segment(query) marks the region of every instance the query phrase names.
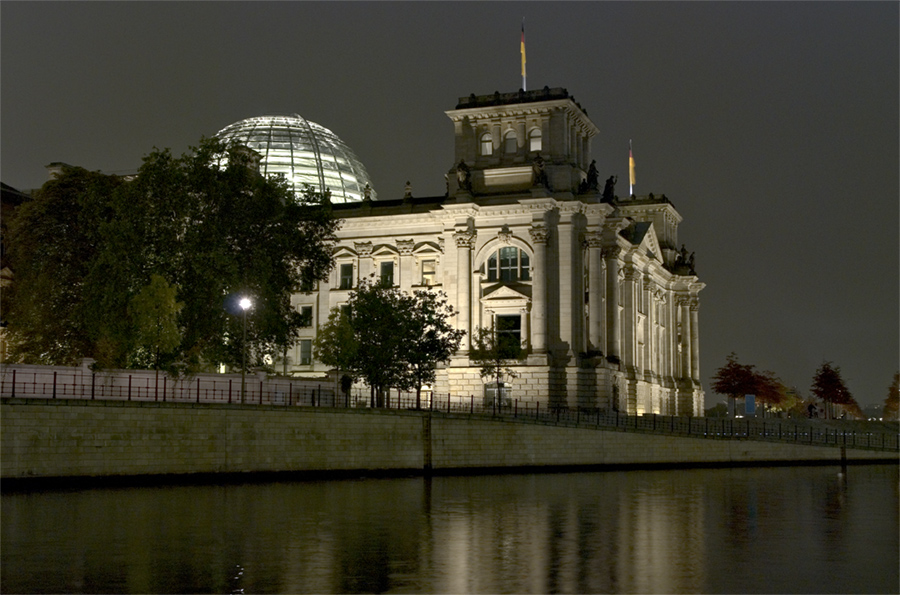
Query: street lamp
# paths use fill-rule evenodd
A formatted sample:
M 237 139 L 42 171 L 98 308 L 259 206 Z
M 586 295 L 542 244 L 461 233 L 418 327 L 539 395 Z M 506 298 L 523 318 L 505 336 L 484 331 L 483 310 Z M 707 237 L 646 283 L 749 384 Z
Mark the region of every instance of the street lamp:
M 243 312 L 243 327 L 242 350 L 242 366 L 241 403 L 245 403 L 246 385 L 245 381 L 246 371 L 246 357 L 247 353 L 246 344 L 246 332 L 247 310 L 252 307 L 252 302 L 249 298 L 245 297 L 238 302 Z

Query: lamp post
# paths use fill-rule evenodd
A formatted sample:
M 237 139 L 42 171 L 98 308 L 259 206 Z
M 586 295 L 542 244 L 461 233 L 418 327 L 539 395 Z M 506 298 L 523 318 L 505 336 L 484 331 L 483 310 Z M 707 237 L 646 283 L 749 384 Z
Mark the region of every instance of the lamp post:
M 247 353 L 246 344 L 246 332 L 247 310 L 252 307 L 252 302 L 249 298 L 245 297 L 240 300 L 239 304 L 243 312 L 243 327 L 242 350 L 242 363 L 241 404 L 245 403 L 246 386 L 245 382 L 246 370 L 246 357 Z

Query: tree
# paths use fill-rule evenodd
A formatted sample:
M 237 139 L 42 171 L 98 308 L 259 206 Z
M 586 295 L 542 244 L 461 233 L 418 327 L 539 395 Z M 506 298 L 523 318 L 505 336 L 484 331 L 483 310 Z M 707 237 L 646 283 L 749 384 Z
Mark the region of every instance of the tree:
M 490 328 L 477 328 L 474 334 L 470 351 L 470 360 L 480 365 L 480 374 L 483 379 L 491 379 L 496 383 L 498 400 L 502 397 L 501 392 L 504 376 L 512 379 L 518 376 L 512 366 L 514 362 L 523 358 L 525 354 L 517 335 L 510 333 L 510 329 L 506 327 L 507 319 L 503 318 L 498 318 L 496 323 Z
M 826 418 L 835 418 L 835 405 L 840 406 L 847 412 L 856 417 L 864 417 L 861 409 L 846 386 L 840 372 L 840 368 L 825 360 L 816 372 L 810 392 L 825 403 Z
M 117 178 L 79 168 L 65 168 L 58 177 L 47 182 L 33 199 L 22 204 L 9 224 L 9 254 L 11 265 L 15 272 L 15 282 L 3 291 L 5 317 L 9 323 L 8 334 L 11 360 L 39 364 L 75 365 L 82 358 L 94 354 L 97 337 L 88 323 L 90 305 L 84 300 L 85 284 L 101 245 L 100 225 L 112 217 L 110 197 L 124 181 Z
M 712 378 L 712 388 L 716 393 L 728 396 L 731 400 L 731 411 L 734 411 L 734 400 L 748 394 L 756 394 L 758 383 L 758 378 L 753 366 L 740 364 L 737 356 L 733 351 L 727 358 L 726 364 L 720 368 Z
M 177 300 L 184 304 L 178 314 L 181 342 L 165 359 L 184 370 L 211 368 L 220 363 L 235 366 L 241 361 L 241 317 L 227 310 L 232 295 L 250 294 L 255 306 L 248 316 L 248 336 L 257 364 L 277 357 L 297 338 L 303 317 L 291 307 L 290 295 L 299 290 L 303 281 L 325 278 L 332 265 L 331 250 L 336 226 L 327 199 L 309 189 L 298 199 L 282 180 L 267 179 L 254 169 L 247 150 L 215 140 L 204 140 L 187 154 L 175 159 L 168 150 L 156 150 L 146 157 L 137 175 L 130 181 L 77 168 L 67 169 L 41 189 L 33 201 L 22 206 L 11 231 L 11 256 L 17 277 L 8 304 L 13 361 L 69 365 L 86 356 L 95 357 L 100 365 L 124 367 L 137 364 L 141 347 L 134 340 L 137 325 L 132 300 L 157 274 L 177 289 Z
M 362 279 L 357 289 L 351 292 L 347 304 L 332 311 L 327 322 L 320 331 L 315 342 L 317 357 L 322 362 L 354 377 L 364 379 L 372 389 L 371 406 L 382 405 L 381 396 L 386 388 L 417 389 L 417 406 L 420 406 L 420 385 L 434 381 L 437 363 L 446 362 L 458 347 L 464 332 L 453 329 L 448 320 L 454 313 L 442 293 L 423 291 L 407 294 L 395 288 Z
M 772 408 L 780 406 L 788 400 L 788 390 L 777 376 L 771 371 L 759 372 L 755 374 L 755 382 L 756 380 L 755 394 L 758 401 L 762 406 Z
M 408 363 L 408 372 L 406 380 L 401 388 L 409 389 L 410 385 L 416 389 L 416 408 L 421 408 L 421 387 L 425 384 L 433 384 L 436 378 L 436 369 L 438 364 L 447 362 L 457 350 L 466 331 L 454 329 L 448 320 L 457 313 L 448 303 L 446 294 L 427 290 L 416 290 L 413 294 L 415 304 L 405 320 L 407 324 L 404 360 Z
M 135 344 L 152 358 L 153 366 L 158 372 L 160 366 L 160 356 L 174 351 L 181 342 L 181 332 L 178 326 L 177 317 L 184 304 L 176 300 L 177 287 L 170 285 L 161 275 L 153 274 L 149 284 L 142 288 L 139 293 L 132 298 L 129 313 L 135 325 Z
M 884 402 L 883 411 L 883 418 L 886 420 L 896 421 L 900 420 L 900 373 L 894 373 L 893 381 L 889 388 L 887 397 Z

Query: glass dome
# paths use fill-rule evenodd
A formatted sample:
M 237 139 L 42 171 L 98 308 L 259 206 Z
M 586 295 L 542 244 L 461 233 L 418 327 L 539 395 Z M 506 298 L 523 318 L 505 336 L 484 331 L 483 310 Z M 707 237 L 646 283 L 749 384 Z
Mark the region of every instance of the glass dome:
M 331 191 L 331 202 L 338 203 L 361 201 L 364 197 L 364 189 L 371 181 L 365 168 L 353 151 L 333 132 L 320 125 L 295 114 L 291 116 L 265 116 L 250 118 L 234 123 L 218 132 L 215 137 L 225 140 L 233 140 L 257 152 L 261 156 L 259 168 L 260 172 L 269 176 L 283 176 L 297 195 L 302 192 L 304 184 L 309 184 L 319 192 L 326 188 Z M 377 196 L 373 189 L 370 194 L 373 201 Z

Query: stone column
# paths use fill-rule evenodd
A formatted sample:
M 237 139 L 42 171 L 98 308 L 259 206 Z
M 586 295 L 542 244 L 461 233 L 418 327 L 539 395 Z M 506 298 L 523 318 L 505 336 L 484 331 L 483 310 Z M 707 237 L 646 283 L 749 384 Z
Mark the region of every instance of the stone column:
M 593 350 L 603 350 L 602 342 L 602 250 L 600 234 L 595 232 L 586 234 L 586 243 L 588 247 L 589 272 L 588 285 L 589 300 L 588 307 L 589 328 L 588 332 L 589 348 Z
M 520 310 L 521 324 L 521 345 L 527 352 L 531 346 L 530 334 L 529 313 L 528 308 L 523 308 Z
M 645 373 L 655 373 L 654 359 L 655 355 L 655 328 L 654 321 L 655 317 L 654 313 L 653 286 L 652 279 L 648 276 L 644 276 L 642 280 L 643 301 L 645 318 L 644 331 L 644 340 L 643 369 Z
M 690 379 L 692 367 L 691 362 L 692 349 L 691 345 L 690 302 L 689 298 L 683 297 L 678 298 L 678 304 L 681 314 L 680 318 L 681 322 L 681 348 L 682 362 L 680 374 L 683 379 Z
M 559 339 L 567 348 L 567 355 L 571 355 L 581 350 L 578 330 L 580 321 L 583 315 L 583 292 L 578 290 L 582 284 L 583 269 L 580 260 L 580 246 L 576 249 L 572 217 L 572 212 L 561 210 L 561 218 L 557 226 L 558 239 L 557 243 L 558 253 L 554 259 L 554 266 L 558 267 L 558 285 L 557 289 L 559 309 L 558 317 L 559 323 Z
M 620 246 L 603 249 L 603 257 L 606 261 L 607 277 L 607 313 L 606 317 L 608 333 L 606 355 L 620 357 L 621 349 L 619 302 L 619 263 L 618 258 L 621 252 Z
M 690 334 L 689 332 L 691 347 L 691 377 L 695 382 L 700 382 L 700 373 L 699 366 L 700 362 L 699 353 L 699 318 L 698 314 L 699 306 L 699 298 L 692 298 L 689 300 L 690 320 Z
M 367 278 L 372 272 L 372 256 L 373 246 L 371 241 L 365 242 L 355 242 L 354 247 L 358 255 L 357 279 L 355 280 L 354 287 L 358 286 L 359 280 Z
M 529 230 L 534 247 L 532 286 L 532 307 L 531 342 L 533 353 L 547 353 L 547 306 L 546 293 L 547 289 L 546 256 L 549 234 L 548 228 L 542 224 L 534 224 Z
M 457 297 L 458 319 L 458 329 L 466 331 L 460 344 L 460 351 L 465 353 L 469 352 L 471 329 L 470 321 L 471 309 L 471 283 L 472 279 L 471 258 L 471 250 L 476 234 L 475 230 L 463 229 L 455 232 L 453 236 L 457 246 Z
M 419 285 L 421 282 L 421 278 L 417 278 L 418 271 L 416 270 L 414 258 L 412 254 L 414 246 L 414 240 L 410 239 L 406 240 L 397 240 L 396 243 L 400 256 L 399 270 L 397 272 L 400 289 L 405 292 L 410 293 L 413 285 Z
M 640 281 L 639 274 L 632 267 L 625 269 L 624 290 L 624 303 L 622 327 L 622 337 L 621 354 L 622 362 L 633 369 L 637 367 L 639 357 L 636 333 L 637 329 L 637 297 L 636 292 L 641 290 L 639 286 Z

